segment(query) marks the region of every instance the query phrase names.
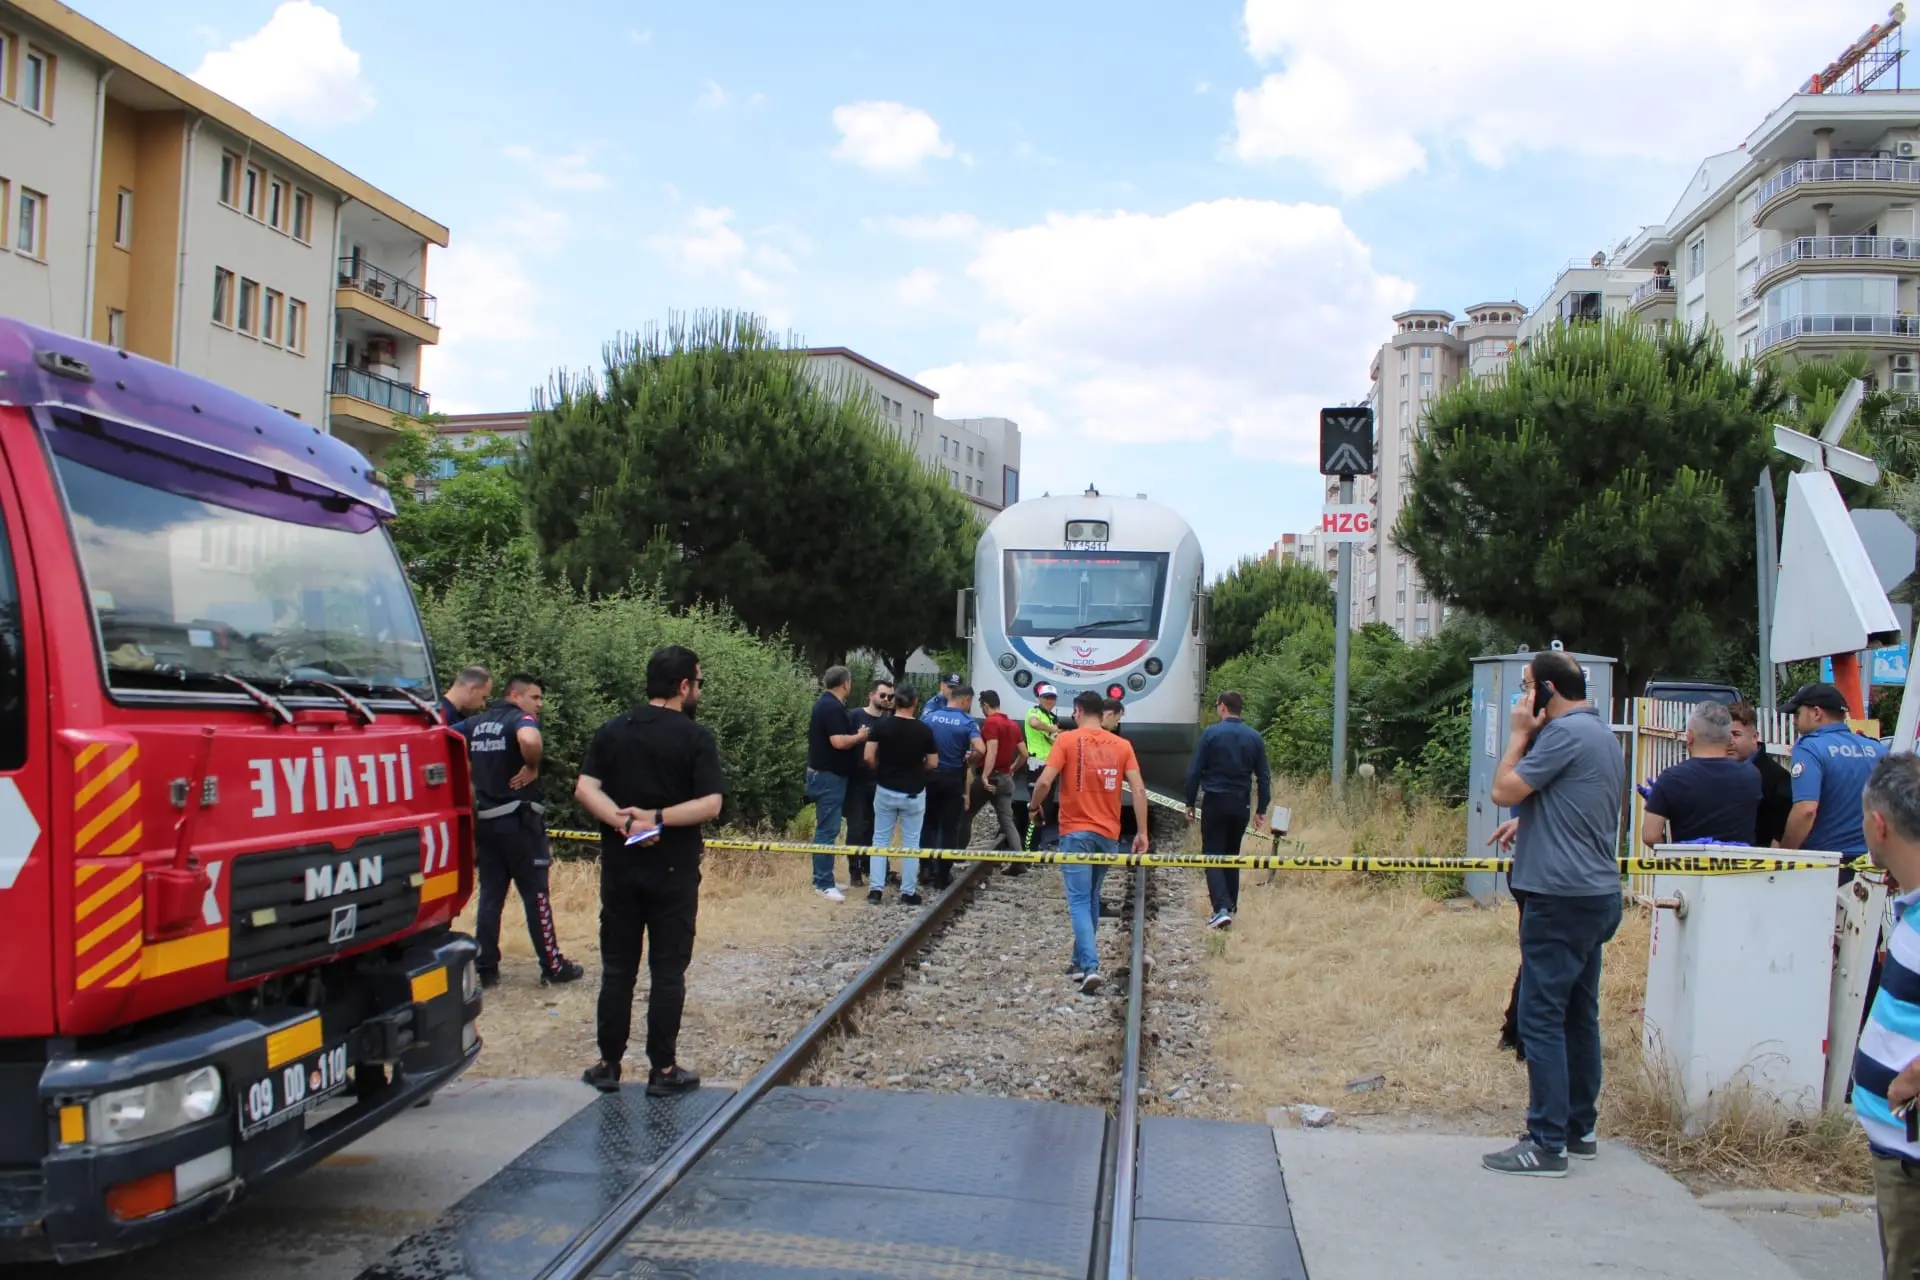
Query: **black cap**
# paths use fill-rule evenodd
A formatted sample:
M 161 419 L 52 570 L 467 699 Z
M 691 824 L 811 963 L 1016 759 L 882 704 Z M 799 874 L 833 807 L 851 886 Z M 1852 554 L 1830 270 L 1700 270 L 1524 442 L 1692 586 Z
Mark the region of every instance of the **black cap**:
M 1850 709 L 1843 694 L 1834 684 L 1816 683 L 1802 686 L 1782 707 L 1783 712 L 1792 712 L 1804 707 L 1811 707 L 1839 715 L 1847 715 Z
M 944 678 L 943 682 L 944 686 L 951 688 L 958 687 L 964 683 L 964 677 L 959 673 L 948 673 Z

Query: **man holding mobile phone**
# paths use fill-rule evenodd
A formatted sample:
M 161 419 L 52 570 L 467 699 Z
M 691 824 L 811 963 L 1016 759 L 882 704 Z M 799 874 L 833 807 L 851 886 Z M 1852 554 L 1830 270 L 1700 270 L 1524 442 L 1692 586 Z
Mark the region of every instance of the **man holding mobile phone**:
M 667 1096 L 697 1089 L 701 1078 L 677 1062 L 677 1042 L 685 1001 L 685 973 L 692 957 L 700 882 L 701 824 L 719 817 L 726 785 L 712 732 L 694 721 L 703 682 L 698 657 L 685 647 L 669 646 L 654 650 L 646 671 L 647 702 L 611 719 L 595 733 L 580 770 L 574 798 L 603 826 L 600 871 L 602 976 L 596 1018 L 600 1058 L 581 1078 L 604 1093 L 618 1090 L 629 1036 L 638 968 L 644 943 L 650 974 L 647 1019 L 648 1095 Z
M 1626 768 L 1621 747 L 1587 696 L 1585 672 L 1573 658 L 1557 650 L 1534 655 L 1511 713 L 1509 739 L 1491 786 L 1493 803 L 1519 812 L 1495 834 L 1497 842 L 1514 845 L 1509 885 L 1523 905 L 1520 923 L 1521 967 L 1517 1022 L 1529 1076 L 1528 1132 L 1517 1144 L 1482 1158 L 1489 1171 L 1525 1176 L 1565 1177 L 1569 1155 L 1591 1159 L 1597 1155 L 1596 1120 L 1602 1075 L 1599 1000 L 1602 949 L 1622 920 L 1621 872 L 1614 844 Z

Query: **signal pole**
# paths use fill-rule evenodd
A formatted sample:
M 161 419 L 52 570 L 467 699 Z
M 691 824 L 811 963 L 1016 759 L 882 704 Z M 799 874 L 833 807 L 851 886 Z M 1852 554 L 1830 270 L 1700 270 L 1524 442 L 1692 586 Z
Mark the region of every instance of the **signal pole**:
M 1335 645 L 1333 684 L 1331 785 L 1335 799 L 1343 797 L 1346 774 L 1351 615 L 1354 541 L 1372 537 L 1370 513 L 1354 509 L 1354 477 L 1373 474 L 1375 467 L 1374 419 L 1371 405 L 1323 409 L 1320 414 L 1320 469 L 1322 476 L 1339 476 L 1339 503 L 1323 512 L 1322 537 L 1334 537 L 1339 544 L 1336 592 Z
M 1336 801 L 1343 797 L 1346 770 L 1349 679 L 1353 543 L 1344 541 L 1339 545 L 1336 591 L 1336 617 L 1333 686 L 1331 786 Z M 1342 506 L 1353 503 L 1354 476 L 1342 474 L 1340 478 L 1339 501 Z

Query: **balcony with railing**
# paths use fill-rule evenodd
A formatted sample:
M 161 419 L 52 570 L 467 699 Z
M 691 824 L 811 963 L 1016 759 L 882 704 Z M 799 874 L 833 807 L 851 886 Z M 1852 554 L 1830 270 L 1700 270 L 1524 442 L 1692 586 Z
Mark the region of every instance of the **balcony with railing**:
M 1764 327 L 1759 331 L 1755 345 L 1756 354 L 1792 342 L 1804 342 L 1816 346 L 1844 345 L 1848 346 L 1871 345 L 1878 339 L 1888 339 L 1903 345 L 1920 338 L 1920 317 L 1903 315 L 1843 313 L 1839 314 L 1805 314 L 1788 318 Z
M 1823 195 L 1833 188 L 1852 188 L 1880 192 L 1888 198 L 1910 199 L 1920 191 L 1920 161 L 1885 158 L 1835 158 L 1798 161 L 1786 167 L 1766 182 L 1756 194 L 1754 225 L 1762 225 L 1774 208 L 1788 200 L 1818 188 Z
M 1661 302 L 1673 303 L 1675 296 L 1675 283 L 1671 275 L 1652 277 L 1636 288 L 1629 300 L 1629 312 L 1636 314 L 1651 308 Z
M 1850 267 L 1865 264 L 1896 266 L 1903 264 L 1920 264 L 1920 237 L 1854 236 L 1802 236 L 1788 241 L 1760 258 L 1753 266 L 1749 284 L 1752 292 L 1761 293 L 1779 277 L 1805 265 Z
M 337 285 L 342 294 L 363 296 L 405 313 L 430 325 L 437 325 L 437 299 L 417 286 L 364 259 L 343 256 L 339 261 Z
M 334 365 L 332 371 L 331 392 L 385 412 L 385 418 L 368 418 L 382 426 L 390 426 L 391 414 L 402 414 L 415 418 L 425 417 L 429 412 L 429 396 L 408 384 L 346 365 Z

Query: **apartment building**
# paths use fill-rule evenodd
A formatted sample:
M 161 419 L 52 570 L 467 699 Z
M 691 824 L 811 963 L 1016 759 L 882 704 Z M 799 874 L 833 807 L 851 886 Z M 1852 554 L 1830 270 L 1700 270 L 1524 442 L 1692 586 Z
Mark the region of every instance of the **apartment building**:
M 448 229 L 53 0 L 0 0 L 0 313 L 111 344 L 215 380 L 344 437 L 376 459 L 390 439 L 394 414 L 424 415 L 430 402 L 420 387 L 420 351 L 439 340 L 435 302 L 424 289 L 429 248 L 448 244 Z
M 938 393 L 845 347 L 807 348 L 800 353 L 831 391 L 839 395 L 869 394 L 877 415 L 896 437 L 909 444 L 933 472 L 966 495 L 985 520 L 1019 499 L 1021 436 L 1017 423 L 1002 417 L 944 420 L 932 412 Z M 525 435 L 531 414 L 522 412 L 451 415 L 439 427 L 442 436 L 463 447 L 483 432 L 514 440 Z
M 1295 563 L 1318 569 L 1326 569 L 1321 560 L 1322 548 L 1319 535 L 1316 531 L 1296 534 L 1283 534 L 1281 539 L 1272 545 L 1264 558 L 1266 562 L 1276 564 Z
M 1663 223 L 1643 228 L 1619 247 L 1608 270 L 1619 278 L 1608 290 L 1604 311 L 1615 314 L 1618 292 L 1632 281 L 1624 311 L 1651 325 L 1676 324 L 1720 334 L 1730 355 L 1791 361 L 1855 352 L 1865 354 L 1879 386 L 1920 394 L 1920 225 L 1920 90 L 1901 87 L 1901 14 L 1897 11 L 1771 112 L 1738 148 L 1703 159 Z
M 1515 345 L 1525 350 L 1537 335 L 1563 323 L 1596 321 L 1606 318 L 1620 319 L 1645 311 L 1650 301 L 1666 300 L 1666 319 L 1672 319 L 1672 278 L 1650 268 L 1632 268 L 1621 265 L 1627 256 L 1624 244 L 1611 258 L 1604 252 L 1595 253 L 1585 265 L 1569 264 L 1560 271 L 1554 283 L 1518 327 Z M 1659 292 L 1661 279 L 1665 281 L 1665 292 Z
M 1415 309 L 1393 316 L 1395 331 L 1370 362 L 1368 402 L 1374 411 L 1376 475 L 1355 479 L 1355 500 L 1370 505 L 1374 532 L 1367 542 L 1354 545 L 1350 624 L 1356 628 L 1367 623 L 1385 623 L 1410 642 L 1432 634 L 1444 618 L 1445 608 L 1420 578 L 1412 557 L 1393 544 L 1392 533 L 1410 490 L 1418 441 L 1429 403 L 1461 380 L 1497 374 L 1511 357 L 1528 312 L 1517 301 L 1483 302 L 1467 308 L 1463 319 L 1445 310 Z M 1337 582 L 1337 545 L 1328 542 L 1318 547 L 1319 562 Z M 1338 478 L 1326 478 L 1326 501 L 1338 501 Z
M 846 347 L 805 348 L 801 353 L 827 386 L 846 396 L 864 388 L 871 396 L 881 419 L 902 441 L 907 442 L 934 471 L 967 496 L 987 518 L 1019 499 L 1020 435 L 1018 426 L 1006 418 L 942 419 L 933 412 L 938 393 Z

